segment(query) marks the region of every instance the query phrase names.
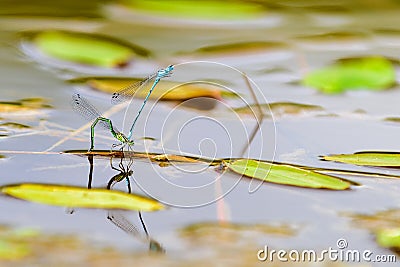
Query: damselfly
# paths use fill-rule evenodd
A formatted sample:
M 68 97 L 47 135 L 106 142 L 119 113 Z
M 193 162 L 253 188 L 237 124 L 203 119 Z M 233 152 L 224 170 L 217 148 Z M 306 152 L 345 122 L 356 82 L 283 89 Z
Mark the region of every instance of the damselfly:
M 79 94 L 73 94 L 71 104 L 75 110 L 88 120 L 93 122 L 91 126 L 91 145 L 89 151 L 93 150 L 94 146 L 94 138 L 95 126 L 99 124 L 104 128 L 110 131 L 113 136 L 121 143 L 117 144 L 114 144 L 113 147 L 121 146 L 121 149 L 128 145 L 129 149 L 135 142 L 131 139 L 134 127 L 151 93 L 162 78 L 170 76 L 174 67 L 171 65 L 166 68 L 162 69 L 139 82 L 131 84 L 124 89 L 113 94 L 112 99 L 112 103 L 119 103 L 130 99 L 135 92 L 153 80 L 154 81 L 138 112 L 138 113 L 133 122 L 128 135 L 126 136 L 114 127 L 111 120 L 102 116 L 100 112 L 86 99 Z
M 170 64 L 167 68 L 161 69 L 157 72 L 149 76 L 143 80 L 132 84 L 128 86 L 122 90 L 118 92 L 113 93 L 111 103 L 116 104 L 130 100 L 134 94 L 136 92 L 147 84 L 151 81 L 154 80 L 153 84 L 150 89 L 143 102 L 132 124 L 127 137 L 130 140 L 132 136 L 134 127 L 141 113 L 149 98 L 155 87 L 159 82 L 163 78 L 171 76 L 174 66 Z
M 129 147 L 135 143 L 131 140 L 130 140 L 122 133 L 116 129 L 113 125 L 111 120 L 107 118 L 101 116 L 100 112 L 86 99 L 79 94 L 73 94 L 71 104 L 74 109 L 86 119 L 93 122 L 91 126 L 91 145 L 89 151 L 93 150 L 94 146 L 94 142 L 95 126 L 99 125 L 103 128 L 110 131 L 113 136 L 121 143 L 119 144 L 113 144 L 113 147 L 122 146 L 128 145 Z

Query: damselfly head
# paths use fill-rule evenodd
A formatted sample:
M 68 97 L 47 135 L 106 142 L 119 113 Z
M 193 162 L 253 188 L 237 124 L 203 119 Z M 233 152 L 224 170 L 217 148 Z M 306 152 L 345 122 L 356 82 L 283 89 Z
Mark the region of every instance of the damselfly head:
M 119 97 L 120 95 L 120 93 L 116 92 L 115 91 L 112 95 L 112 99 L 115 99 Z
M 160 69 L 157 74 L 157 78 L 160 79 L 162 78 L 169 77 L 172 75 L 172 70 L 173 72 L 174 67 L 173 65 L 169 65 L 169 66 L 163 69 Z

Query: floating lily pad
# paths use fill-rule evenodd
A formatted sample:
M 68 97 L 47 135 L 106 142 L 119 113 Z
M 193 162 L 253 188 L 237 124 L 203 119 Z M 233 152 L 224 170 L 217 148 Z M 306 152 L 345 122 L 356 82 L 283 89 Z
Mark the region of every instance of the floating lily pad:
M 313 71 L 306 76 L 303 81 L 305 85 L 316 88 L 325 93 L 340 93 L 347 90 L 383 90 L 395 85 L 395 70 L 391 61 L 382 57 L 365 57 L 363 58 L 354 58 L 340 61 L 332 65 L 319 70 Z
M 322 160 L 339 162 L 344 163 L 356 165 L 366 166 L 389 167 L 400 167 L 400 152 L 370 152 L 366 151 L 364 152 L 357 152 L 353 154 L 336 154 L 324 156 L 320 156 Z
M 154 14 L 175 17 L 193 18 L 202 19 L 231 20 L 236 20 L 250 18 L 261 15 L 263 10 L 261 5 L 255 3 L 240 1 L 205 0 L 201 1 L 181 0 L 171 0 L 167 1 L 159 0 L 148 0 L 144 1 L 136 0 L 123 0 L 123 3 L 127 6 L 136 10 L 140 10 Z
M 116 39 L 100 35 L 95 34 L 61 31 L 43 31 L 34 35 L 33 39 L 33 43 L 44 53 L 55 58 L 72 62 L 92 65 L 100 67 L 116 67 L 125 65 L 136 55 L 148 56 L 149 52 L 144 49 L 121 41 Z
M 322 188 L 334 190 L 342 190 L 350 188 L 350 183 L 335 177 L 323 174 L 286 164 L 273 163 L 247 159 L 240 159 L 238 160 L 232 160 L 226 161 L 226 166 L 231 170 L 242 175 L 268 182 L 287 185 L 312 188 Z
M 161 80 L 154 91 L 150 96 L 150 99 L 183 101 L 188 99 L 202 97 L 208 97 L 217 99 L 221 99 L 222 92 L 217 86 L 204 83 L 183 84 L 178 82 L 166 81 Z M 85 83 L 94 89 L 111 94 L 117 91 L 119 91 L 131 84 L 142 80 L 143 79 L 103 77 L 89 77 L 87 78 L 82 78 L 69 80 L 73 83 Z M 148 93 L 149 88 L 144 88 L 134 93 L 134 97 L 145 98 Z
M 156 211 L 164 208 L 164 206 L 155 200 L 145 197 L 113 190 L 99 189 L 90 189 L 78 187 L 43 184 L 17 184 L 15 185 L 9 185 L 1 187 L 1 192 L 7 195 L 24 200 L 50 205 L 67 207 L 86 208 L 119 209 L 147 211 Z

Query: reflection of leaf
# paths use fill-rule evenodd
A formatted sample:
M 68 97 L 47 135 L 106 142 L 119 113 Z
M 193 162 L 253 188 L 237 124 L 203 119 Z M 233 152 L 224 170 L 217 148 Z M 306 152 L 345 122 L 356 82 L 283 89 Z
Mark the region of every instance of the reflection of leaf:
M 400 153 L 396 152 L 369 152 L 357 152 L 353 154 L 337 154 L 325 156 L 320 157 L 324 160 L 329 161 L 333 161 L 350 164 L 366 166 L 396 167 L 400 167 Z
M 390 60 L 382 57 L 367 57 L 363 58 L 355 58 L 338 62 L 331 66 L 309 73 L 304 79 L 304 84 L 311 87 L 314 87 L 325 93 L 340 93 L 346 90 L 366 89 L 375 90 L 381 90 L 391 87 L 395 82 L 395 70 Z
M 172 100 L 180 101 L 200 97 L 209 97 L 217 99 L 221 99 L 221 91 L 217 86 L 205 83 L 194 83 L 181 85 L 182 83 L 161 80 L 157 86 L 157 87 L 150 96 L 151 99 Z M 113 93 L 125 88 L 130 84 L 141 80 L 142 79 L 124 78 L 102 77 L 90 77 L 86 78 L 82 78 L 70 80 L 73 83 L 86 83 L 93 88 L 108 93 Z M 135 92 L 134 97 L 145 98 L 148 93 L 148 88 Z
M 241 159 L 239 160 L 227 161 L 226 165 L 231 170 L 235 172 L 249 177 L 254 178 L 268 182 L 304 187 L 315 188 L 323 188 L 335 190 L 342 190 L 350 188 L 350 183 L 334 177 L 332 176 L 322 174 L 309 170 L 304 169 L 286 164 L 281 164 L 257 161 L 258 160 L 251 160 Z
M 163 205 L 156 201 L 142 196 L 124 193 L 124 192 L 102 189 L 90 189 L 77 187 L 42 184 L 19 184 L 15 185 L 2 186 L 1 190 L 4 194 L 25 200 L 39 203 L 57 206 L 83 208 L 121 209 L 148 211 L 153 211 L 163 209 Z
M 274 102 L 276 103 L 264 104 L 260 105 L 265 114 L 270 114 L 270 109 L 274 116 L 295 115 L 300 115 L 304 114 L 324 111 L 323 107 L 316 105 L 306 104 L 287 102 Z M 234 111 L 243 114 L 253 114 L 253 111 L 256 115 L 258 111 L 256 104 L 252 104 L 247 106 L 234 109 Z
M 142 49 L 124 43 L 120 41 L 103 36 L 84 33 L 60 31 L 45 31 L 35 34 L 33 41 L 38 47 L 44 53 L 59 59 L 80 63 L 89 64 L 102 67 L 114 67 L 124 65 L 136 54 L 148 55 L 148 52 Z
M 149 0 L 145 1 L 131 0 L 126 0 L 122 1 L 129 7 L 131 7 L 137 10 L 142 10 L 160 15 L 164 15 L 205 19 L 232 19 L 236 20 L 244 18 L 252 17 L 255 15 L 259 15 L 262 10 L 262 6 L 251 2 L 235 1 L 229 1 L 207 0 L 200 1 L 182 0 L 171 0 L 167 1 L 161 0 Z

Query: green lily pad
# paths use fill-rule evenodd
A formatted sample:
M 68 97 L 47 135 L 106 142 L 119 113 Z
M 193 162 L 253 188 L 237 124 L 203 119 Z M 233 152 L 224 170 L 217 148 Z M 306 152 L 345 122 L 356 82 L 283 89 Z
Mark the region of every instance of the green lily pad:
M 15 260 L 23 258 L 27 256 L 32 252 L 30 250 L 26 245 L 22 244 L 16 244 L 9 242 L 1 240 L 0 241 L 0 259 L 9 260 Z
M 128 44 L 116 39 L 100 35 L 85 33 L 61 31 L 42 31 L 33 36 L 33 43 L 44 53 L 55 58 L 72 62 L 92 65 L 100 67 L 116 67 L 126 65 L 136 54 L 146 56 L 150 53 L 142 48 L 141 48 Z
M 44 184 L 18 184 L 14 185 L 9 185 L 1 187 L 1 192 L 10 196 L 28 201 L 56 206 L 83 208 L 117 209 L 146 211 L 154 211 L 163 209 L 165 207 L 155 200 L 142 196 L 112 190 L 100 189 L 90 189 L 78 187 Z
M 241 1 L 230 1 L 208 0 L 199 1 L 183 0 L 171 0 L 167 1 L 161 0 L 148 0 L 144 1 L 136 0 L 123 0 L 123 3 L 127 6 L 134 9 L 143 11 L 158 15 L 191 18 L 205 19 L 228 20 L 235 20 L 251 18 L 255 16 L 259 16 L 263 11 L 263 7 L 256 3 Z
M 395 85 L 395 70 L 391 61 L 385 58 L 376 56 L 378 57 L 375 57 L 354 58 L 340 61 L 332 65 L 319 70 L 314 71 L 310 73 L 304 78 L 303 83 L 307 86 L 316 88 L 322 92 L 330 94 L 339 93 L 349 90 L 358 90 L 362 89 L 367 90 L 383 90 Z
M 285 164 L 280 164 L 260 161 L 247 159 L 241 159 L 237 160 L 225 161 L 227 167 L 231 170 L 242 175 L 272 183 L 288 185 L 311 188 L 322 188 L 334 190 L 344 190 L 350 188 L 350 183 L 335 177 L 327 175 Z
M 400 153 L 396 152 L 370 152 L 366 151 L 364 152 L 357 152 L 353 154 L 336 154 L 324 156 L 320 156 L 322 160 L 339 162 L 349 164 L 365 166 L 388 167 L 400 167 Z

